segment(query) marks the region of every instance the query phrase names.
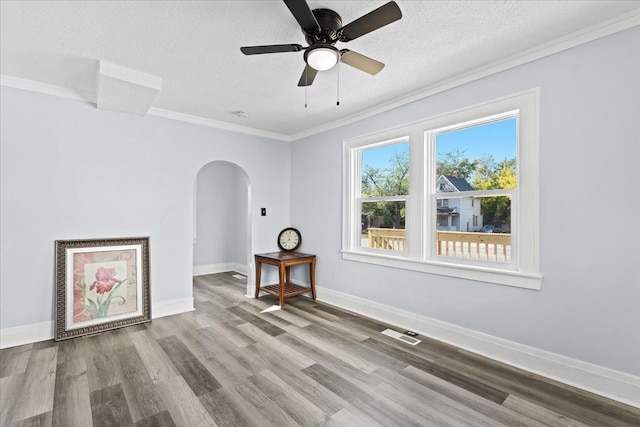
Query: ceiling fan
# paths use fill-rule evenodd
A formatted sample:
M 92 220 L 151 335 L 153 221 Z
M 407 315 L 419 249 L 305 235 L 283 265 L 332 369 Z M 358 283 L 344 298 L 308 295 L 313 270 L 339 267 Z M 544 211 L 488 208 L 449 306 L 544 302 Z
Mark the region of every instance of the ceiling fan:
M 299 44 L 286 44 L 242 47 L 240 49 L 246 55 L 304 51 L 305 68 L 297 86 L 308 86 L 312 84 L 318 71 L 330 70 L 338 61 L 373 75 L 382 70 L 384 64 L 366 56 L 347 49 L 338 50 L 334 45 L 338 42 L 348 42 L 396 21 L 402 18 L 402 14 L 397 4 L 393 0 L 348 24 L 343 27 L 340 15 L 331 9 L 317 9 L 311 10 L 305 0 L 283 0 L 301 27 L 309 46 L 305 47 Z

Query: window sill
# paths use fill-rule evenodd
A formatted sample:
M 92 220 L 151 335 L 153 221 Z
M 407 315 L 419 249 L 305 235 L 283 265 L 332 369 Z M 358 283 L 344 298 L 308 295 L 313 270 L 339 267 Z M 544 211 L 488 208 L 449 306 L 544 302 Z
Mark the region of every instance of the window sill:
M 348 251 L 342 251 L 342 258 L 346 260 L 427 273 L 459 278 L 495 284 L 535 290 L 541 290 L 542 275 L 537 274 L 532 274 L 513 271 L 482 267 L 456 264 L 436 261 L 421 261 L 380 254 L 376 254 Z

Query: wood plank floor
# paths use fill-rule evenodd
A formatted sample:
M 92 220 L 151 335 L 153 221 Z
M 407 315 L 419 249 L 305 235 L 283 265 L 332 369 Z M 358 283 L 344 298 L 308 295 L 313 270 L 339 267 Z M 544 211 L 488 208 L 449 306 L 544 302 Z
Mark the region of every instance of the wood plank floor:
M 472 354 L 426 337 L 415 347 L 379 333 L 390 326 L 302 297 L 288 298 L 284 310 L 260 313 L 277 302 L 270 295 L 257 300 L 244 296 L 246 284 L 226 273 L 193 278 L 196 311 L 158 319 L 149 323 L 57 343 L 49 341 L 0 350 L 0 426 L 423 426 L 640 426 L 640 410 Z

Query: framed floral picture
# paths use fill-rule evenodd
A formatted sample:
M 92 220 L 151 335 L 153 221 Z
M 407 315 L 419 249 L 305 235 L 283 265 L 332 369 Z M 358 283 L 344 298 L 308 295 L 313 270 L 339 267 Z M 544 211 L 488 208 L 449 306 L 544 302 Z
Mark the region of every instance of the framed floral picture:
M 55 241 L 56 251 L 56 327 L 55 340 L 57 341 L 140 323 L 149 322 L 151 318 L 149 268 L 149 237 L 125 238 L 82 240 L 59 240 Z

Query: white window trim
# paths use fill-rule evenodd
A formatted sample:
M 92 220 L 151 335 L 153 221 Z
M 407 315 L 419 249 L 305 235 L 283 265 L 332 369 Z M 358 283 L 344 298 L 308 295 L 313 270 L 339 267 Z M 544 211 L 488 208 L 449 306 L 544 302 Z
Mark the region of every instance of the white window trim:
M 542 280 L 539 265 L 539 88 L 440 115 L 411 124 L 343 141 L 343 215 L 342 259 L 453 277 L 530 289 L 540 289 Z M 513 193 L 512 206 L 512 266 L 484 262 L 480 265 L 467 261 L 463 263 L 443 257 L 433 257 L 435 241 L 432 237 L 435 230 L 435 221 L 431 212 L 435 212 L 435 198 L 425 192 L 425 185 L 435 186 L 433 174 L 425 162 L 435 156 L 428 150 L 435 150 L 434 144 L 425 144 L 425 132 L 486 118 L 518 109 L 517 171 L 518 189 Z M 360 222 L 360 216 L 356 215 L 360 177 L 355 176 L 360 169 L 358 154 L 362 149 L 404 139 L 409 141 L 409 196 L 407 200 L 407 212 L 405 252 L 400 254 L 387 252 L 383 253 L 363 250 L 358 245 Z

